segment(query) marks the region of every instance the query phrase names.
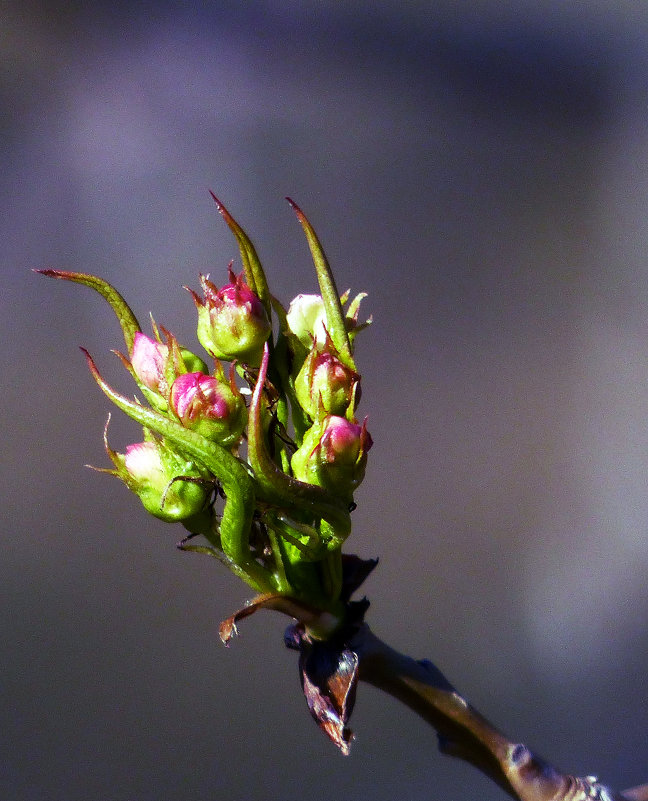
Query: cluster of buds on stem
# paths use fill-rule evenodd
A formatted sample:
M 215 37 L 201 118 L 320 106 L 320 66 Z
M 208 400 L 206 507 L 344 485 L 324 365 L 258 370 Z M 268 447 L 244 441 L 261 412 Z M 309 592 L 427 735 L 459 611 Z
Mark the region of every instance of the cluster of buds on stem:
M 152 322 L 152 336 L 145 335 L 129 305 L 111 285 L 96 276 L 52 270 L 42 271 L 47 275 L 84 284 L 99 292 L 114 309 L 122 329 L 128 353 L 118 354 L 146 402 L 124 396 L 106 383 L 89 354 L 85 353 L 95 381 L 114 404 L 143 427 L 143 439 L 119 453 L 104 443 L 113 468 L 101 470 L 117 477 L 139 497 L 146 511 L 167 522 L 181 522 L 189 532 L 180 547 L 216 556 L 259 593 L 305 620 L 314 636 L 324 636 L 343 621 L 348 592 L 343 579 L 342 546 L 350 532 L 354 493 L 364 476 L 371 440 L 366 423 L 355 418 L 360 396 L 360 378 L 353 356 L 355 335 L 371 321 L 357 322 L 362 293 L 349 302 L 349 292 L 340 296 L 321 245 L 303 212 L 290 200 L 305 233 L 317 273 L 320 295 L 298 295 L 286 309 L 270 294 L 266 277 L 251 240 L 215 196 L 219 211 L 238 241 L 244 271 L 236 276 L 230 263 L 227 283 L 219 288 L 206 276 L 200 276 L 202 297 L 189 288 L 197 310 L 197 339 L 208 355 L 207 362 L 179 344 L 172 334 Z M 195 536 L 202 536 L 204 544 L 195 545 Z

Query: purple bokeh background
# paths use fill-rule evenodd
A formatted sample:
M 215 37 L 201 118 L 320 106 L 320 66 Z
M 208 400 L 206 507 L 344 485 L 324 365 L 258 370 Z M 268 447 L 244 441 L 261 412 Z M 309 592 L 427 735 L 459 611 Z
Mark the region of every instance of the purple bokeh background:
M 106 466 L 100 435 L 110 406 L 94 385 L 76 345 L 88 346 L 106 377 L 127 391 L 130 381 L 108 349 L 123 345 L 109 307 L 85 289 L 36 277 L 30 268 L 51 267 L 94 272 L 114 283 L 144 321 L 149 311 L 190 347 L 194 342 L 195 311 L 183 284 L 196 285 L 200 270 L 222 283 L 237 247 L 207 193 L 213 188 L 254 240 L 276 295 L 285 300 L 316 285 L 304 237 L 283 196 L 294 196 L 319 232 L 341 287 L 370 293 L 363 307 L 376 321 L 357 344 L 364 400 L 374 444 L 348 549 L 382 561 L 365 588 L 372 603 L 368 618 L 377 633 L 401 650 L 434 660 L 487 717 L 567 771 L 594 773 L 617 788 L 648 781 L 648 255 L 648 7 L 640 3 L 456 2 L 267 2 L 249 3 L 7 3 L 0 8 L 2 133 L 1 198 L 3 414 L 0 725 L 0 797 L 20 801 L 163 801 L 335 799 L 502 799 L 504 794 L 470 767 L 438 755 L 434 733 L 403 706 L 362 685 L 352 723 L 358 735 L 350 757 L 343 759 L 315 728 L 300 697 L 295 655 L 282 647 L 283 618 L 263 612 L 246 622 L 228 651 L 218 642 L 218 622 L 244 602 L 247 589 L 213 561 L 173 549 L 182 531 L 146 517 L 137 500 L 115 481 L 82 468 L 85 462 Z M 120 449 L 140 437 L 136 426 L 113 415 L 111 443 Z

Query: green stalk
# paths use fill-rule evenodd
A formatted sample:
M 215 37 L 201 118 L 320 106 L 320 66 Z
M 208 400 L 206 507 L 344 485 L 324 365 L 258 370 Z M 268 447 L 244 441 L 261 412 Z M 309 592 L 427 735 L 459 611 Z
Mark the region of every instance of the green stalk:
M 324 519 L 330 524 L 337 537 L 344 539 L 350 533 L 351 525 L 349 512 L 343 504 L 321 487 L 302 482 L 281 471 L 276 463 L 271 458 L 266 445 L 262 419 L 262 392 L 267 373 L 269 354 L 269 350 L 266 344 L 258 376 L 249 409 L 248 428 L 248 458 L 264 500 L 278 508 L 303 510 L 316 519 Z

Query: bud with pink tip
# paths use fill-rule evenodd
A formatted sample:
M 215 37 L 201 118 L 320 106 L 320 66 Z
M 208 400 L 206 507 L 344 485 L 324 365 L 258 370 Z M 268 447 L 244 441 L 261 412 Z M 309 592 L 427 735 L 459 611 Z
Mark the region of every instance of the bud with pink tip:
M 171 388 L 169 399 L 170 406 L 175 412 L 184 426 L 195 431 L 205 437 L 227 447 L 238 443 L 246 422 L 246 409 L 244 401 L 234 382 L 232 377 L 229 384 L 222 380 L 199 372 L 184 373 L 177 377 Z
M 168 346 L 154 340 L 138 331 L 134 337 L 133 348 L 131 356 L 131 364 L 136 377 L 142 385 L 164 397 L 168 394 L 168 386 L 165 374 L 169 353 Z
M 313 346 L 304 362 L 295 380 L 295 392 L 300 405 L 312 420 L 317 420 L 329 415 L 345 415 L 350 406 L 352 412 L 359 400 L 359 375 L 349 367 L 344 364 L 332 353 L 327 351 L 320 352 Z
M 203 275 L 200 280 L 204 295 L 203 301 L 192 291 L 192 295 L 198 311 L 197 337 L 202 345 L 213 357 L 230 361 L 237 360 L 252 366 L 259 366 L 263 346 L 271 332 L 271 324 L 264 305 L 258 297 L 246 284 L 242 273 L 237 277 L 230 268 L 230 283 L 219 289 Z
M 295 477 L 301 481 L 318 485 L 337 493 L 350 501 L 354 490 L 358 487 L 364 477 L 368 452 L 372 445 L 372 439 L 366 428 L 366 419 L 362 425 L 348 421 L 345 417 L 330 415 L 312 426 L 304 437 L 301 447 L 292 455 L 291 466 Z
M 121 357 L 126 367 L 132 372 L 142 391 L 153 406 L 161 411 L 166 411 L 170 385 L 178 374 L 182 374 L 188 371 L 207 371 L 207 367 L 199 357 L 186 349 L 179 346 L 173 335 L 165 331 L 168 344 L 164 344 L 139 332 L 135 333 L 130 362 Z M 158 334 L 157 328 L 154 323 L 154 331 Z

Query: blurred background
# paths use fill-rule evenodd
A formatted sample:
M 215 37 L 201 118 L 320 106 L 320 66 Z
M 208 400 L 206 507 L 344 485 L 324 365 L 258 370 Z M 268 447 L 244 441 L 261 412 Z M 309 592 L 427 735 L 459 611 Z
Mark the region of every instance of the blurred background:
M 107 466 L 100 436 L 110 405 L 93 383 L 77 346 L 88 346 L 106 377 L 126 392 L 132 385 L 110 350 L 124 346 L 110 308 L 87 289 L 35 276 L 30 269 L 52 267 L 96 273 L 117 285 L 143 322 L 150 312 L 190 347 L 195 345 L 193 303 L 182 287 L 207 270 L 219 284 L 239 251 L 207 192 L 213 189 L 255 241 L 275 294 L 285 301 L 317 287 L 303 234 L 283 196 L 291 195 L 307 213 L 324 244 L 341 288 L 370 293 L 363 306 L 376 322 L 357 342 L 364 400 L 374 444 L 348 550 L 382 561 L 366 585 L 371 627 L 393 647 L 435 661 L 478 708 L 511 736 L 572 774 L 596 774 L 618 789 L 648 781 L 648 267 L 648 5 L 632 2 L 519 0 L 510 2 L 267 0 L 259 2 L 101 3 L 4 2 L 0 7 L 2 345 L 3 377 L 0 596 L 0 797 L 22 801 L 165 801 L 335 799 L 502 799 L 505 794 L 469 766 L 437 754 L 434 732 L 393 700 L 361 684 L 352 724 L 358 736 L 348 759 L 339 755 L 312 723 L 300 692 L 295 654 L 283 648 L 284 617 L 262 612 L 244 623 L 228 651 L 218 641 L 218 623 L 248 598 L 247 589 L 213 560 L 174 550 L 182 530 L 151 519 L 121 484 L 82 465 Z M 141 437 L 137 426 L 113 414 L 110 444 L 119 449 Z

